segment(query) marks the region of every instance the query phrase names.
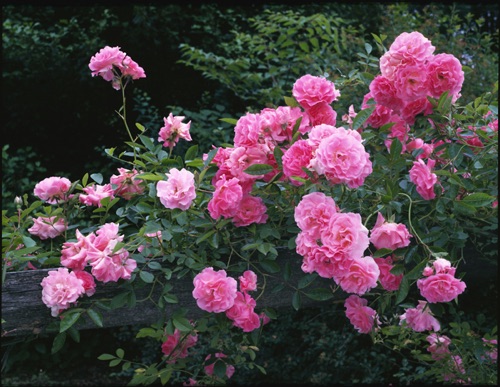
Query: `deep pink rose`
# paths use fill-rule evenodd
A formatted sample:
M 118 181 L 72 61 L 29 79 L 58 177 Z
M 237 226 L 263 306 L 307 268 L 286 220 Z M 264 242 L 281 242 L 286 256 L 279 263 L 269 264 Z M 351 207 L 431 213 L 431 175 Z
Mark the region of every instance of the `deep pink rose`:
M 180 138 L 190 142 L 192 139 L 190 135 L 190 128 L 191 120 L 187 123 L 182 122 L 185 118 L 185 116 L 174 116 L 170 112 L 168 117 L 164 118 L 164 126 L 160 129 L 159 134 L 158 141 L 163 142 L 163 146 L 172 149 L 176 145 Z
M 430 90 L 430 95 L 435 98 L 439 98 L 444 91 L 448 91 L 450 96 L 452 96 L 452 102 L 455 102 L 460 95 L 461 88 L 464 81 L 464 74 L 461 63 L 456 57 L 451 54 L 442 53 L 433 56 L 430 60 L 427 68 Z
M 177 208 L 183 210 L 183 211 L 189 209 L 196 196 L 194 177 L 193 173 L 183 168 L 184 169 L 179 170 L 173 167 L 166 175 L 168 179 L 167 181 L 158 181 L 157 186 L 157 195 L 160 199 L 160 201 L 166 208 L 173 209 Z
M 419 301 L 416 308 L 410 308 L 405 310 L 405 313 L 400 316 L 400 325 L 405 321 L 408 326 L 412 329 L 417 332 L 422 332 L 428 330 L 433 330 L 436 332 L 440 330 L 440 324 L 438 320 L 434 317 L 430 309 L 425 301 Z
M 369 86 L 370 94 L 369 92 L 370 97 L 374 98 L 376 103 L 396 112 L 399 112 L 403 106 L 403 102 L 399 96 L 397 95 L 397 91 L 394 85 L 394 82 L 385 77 L 381 75 L 377 75 L 372 81 Z
M 293 175 L 304 179 L 308 179 L 308 174 L 301 168 L 308 168 L 310 162 L 313 157 L 313 152 L 314 148 L 310 145 L 309 141 L 303 139 L 299 139 L 293 143 L 293 144 L 283 155 L 282 159 L 283 169 L 283 173 L 293 185 L 299 186 L 303 184 L 303 182 L 294 179 Z
M 453 275 L 444 273 L 436 274 L 417 280 L 417 286 L 419 289 L 421 294 L 429 303 L 446 302 L 452 301 L 465 290 L 466 284 L 462 281 L 454 277 Z
M 243 330 L 243 332 L 250 332 L 260 327 L 260 319 L 258 314 L 254 310 L 256 305 L 256 301 L 246 292 L 237 292 L 236 298 L 235 298 L 233 306 L 226 311 L 226 315 L 229 319 L 233 321 L 233 325 Z
M 136 169 L 130 170 L 123 168 L 118 168 L 119 175 L 112 175 L 110 179 L 110 183 L 114 190 L 114 195 L 122 197 L 127 200 L 130 200 L 133 196 L 144 193 L 144 186 L 142 186 L 143 180 L 136 178 L 139 173 Z
M 107 198 L 114 199 L 114 191 L 112 185 L 108 183 L 109 184 L 101 185 L 93 184 L 82 189 L 85 192 L 79 195 L 79 201 L 83 204 L 89 206 L 93 206 L 102 207 L 101 199 Z
M 419 114 L 426 116 L 432 113 L 433 111 L 432 105 L 426 97 L 418 99 L 405 103 L 401 111 L 400 115 L 405 121 L 409 125 L 414 125 L 416 118 Z
M 429 86 L 427 80 L 427 72 L 424 65 L 412 65 L 398 68 L 395 73 L 394 80 L 394 86 L 396 90 L 396 96 L 406 103 L 427 97 L 429 93 Z
M 404 274 L 395 275 L 390 272 L 394 266 L 391 257 L 383 258 L 379 257 L 374 259 L 378 266 L 380 271 L 379 281 L 383 288 L 388 291 L 394 291 L 398 290 Z
M 331 106 L 329 103 L 324 102 L 320 102 L 311 107 L 306 109 L 306 113 L 308 116 L 311 127 L 312 126 L 323 124 L 331 125 L 335 126 L 336 124 L 337 113 Z
M 375 310 L 367 306 L 367 300 L 359 297 L 355 295 L 351 295 L 345 300 L 344 305 L 346 309 L 346 315 L 352 324 L 359 333 L 370 333 L 372 330 L 377 319 L 377 314 Z
M 192 295 L 196 300 L 198 307 L 206 311 L 215 313 L 224 312 L 233 306 L 234 304 L 237 293 L 237 283 L 235 279 L 231 277 L 227 277 L 225 270 L 216 271 L 211 267 L 207 267 L 197 274 L 193 280 L 194 288 Z
M 51 204 L 55 204 L 59 202 L 67 199 L 67 195 L 69 190 L 71 186 L 71 182 L 69 179 L 62 177 L 50 177 L 44 179 L 35 185 L 34 192 L 35 196 L 44 201 Z
M 235 147 L 229 155 L 229 158 L 225 161 L 230 171 L 232 176 L 237 178 L 241 182 L 251 181 L 252 183 L 259 178 L 263 178 L 264 175 L 251 175 L 244 172 L 245 169 L 255 164 L 267 164 L 267 154 L 269 153 L 269 149 L 264 144 L 255 144 L 255 145 L 246 147 L 244 146 Z
M 216 183 L 215 190 L 211 199 L 208 204 L 208 210 L 212 219 L 217 219 L 221 217 L 228 218 L 232 218 L 238 210 L 241 201 L 243 197 L 243 191 L 238 179 L 236 178 L 226 179 L 225 175 L 222 175 L 220 179 Z
M 224 361 L 226 365 L 226 376 L 228 379 L 232 377 L 235 371 L 235 369 L 233 365 L 228 364 Z M 204 369 L 206 374 L 210 376 L 214 375 L 214 370 L 215 362 L 211 362 L 211 363 L 205 366 Z M 215 356 L 218 359 L 222 359 L 228 357 L 223 353 L 216 353 Z M 210 354 L 205 358 L 205 362 L 212 358 Z
M 237 210 L 233 218 L 233 222 L 236 227 L 244 227 L 254 223 L 257 224 L 262 224 L 267 222 L 268 216 L 266 213 L 267 209 L 266 205 L 264 203 L 262 198 L 249 195 L 244 195 L 239 203 Z
M 77 278 L 79 278 L 82 282 L 82 286 L 83 284 L 85 294 L 90 297 L 90 296 L 94 295 L 96 290 L 96 286 L 94 278 L 91 274 L 85 271 L 81 270 L 75 270 L 74 272 Z
M 370 242 L 374 245 L 376 249 L 380 249 L 385 248 L 393 250 L 408 246 L 410 243 L 410 239 L 412 236 L 404 224 L 399 223 L 387 222 L 381 213 L 379 211 L 376 223 L 370 233 Z
M 341 280 L 339 284 L 344 291 L 348 293 L 353 293 L 361 296 L 371 289 L 377 286 L 377 282 L 380 272 L 378 266 L 372 257 L 368 256 L 361 258 L 354 258 L 351 263 L 347 272 Z
M 438 179 L 436 175 L 432 171 L 436 161 L 432 159 L 428 159 L 427 166 L 422 159 L 418 160 L 413 162 L 413 167 L 409 170 L 410 181 L 414 183 L 417 191 L 423 199 L 428 200 L 434 199 L 436 195 L 434 191 L 434 186 L 438 184 Z
M 167 363 L 171 364 L 176 362 L 177 359 L 184 358 L 188 357 L 188 349 L 192 347 L 198 342 L 198 336 L 195 332 L 195 334 L 183 332 L 183 333 L 176 328 L 173 334 L 167 336 L 165 341 L 162 343 L 161 348 L 164 355 L 168 357 Z
M 64 219 L 56 216 L 50 217 L 38 217 L 33 219 L 34 223 L 32 227 L 27 230 L 30 234 L 37 236 L 42 240 L 55 238 L 63 233 L 67 230 L 67 225 Z
M 262 131 L 263 124 L 261 114 L 255 113 L 251 113 L 247 112 L 245 115 L 239 118 L 235 126 L 234 131 L 235 132 L 233 141 L 234 143 L 234 147 L 244 146 L 245 147 L 250 147 L 256 144 L 261 143 Z
M 42 291 L 42 300 L 47 307 L 51 308 L 51 315 L 56 318 L 60 312 L 60 311 L 68 309 L 85 291 L 82 280 L 77 277 L 74 272 L 69 272 L 67 268 L 57 268 L 59 269 L 49 271 L 47 276 L 41 281 Z
M 306 232 L 316 239 L 320 237 L 322 229 L 328 225 L 333 214 L 337 213 L 338 210 L 334 199 L 321 192 L 313 192 L 303 196 L 301 200 L 296 207 L 294 211 L 294 218 L 297 225 L 301 230 Z
M 307 74 L 296 80 L 293 86 L 292 94 L 302 107 L 309 109 L 319 103 L 323 102 L 329 104 L 338 99 L 340 93 L 335 88 L 334 83 L 323 77 L 314 76 Z

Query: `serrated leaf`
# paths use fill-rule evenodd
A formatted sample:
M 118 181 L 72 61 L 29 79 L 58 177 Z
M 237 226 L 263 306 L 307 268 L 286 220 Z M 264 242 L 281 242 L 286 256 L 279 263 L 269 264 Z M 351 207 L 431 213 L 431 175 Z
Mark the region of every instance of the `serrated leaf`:
M 375 108 L 375 106 L 372 107 L 364 109 L 357 113 L 356 117 L 353 119 L 352 130 L 356 130 L 361 127 L 370 116 L 373 112 Z
M 397 292 L 395 303 L 397 305 L 401 303 L 401 302 L 405 300 L 408 294 L 410 286 L 407 276 L 404 276 L 400 284 L 399 288 Z
M 474 193 L 469 195 L 462 198 L 461 202 L 474 207 L 480 207 L 490 205 L 495 199 L 494 197 L 489 195 L 485 193 Z

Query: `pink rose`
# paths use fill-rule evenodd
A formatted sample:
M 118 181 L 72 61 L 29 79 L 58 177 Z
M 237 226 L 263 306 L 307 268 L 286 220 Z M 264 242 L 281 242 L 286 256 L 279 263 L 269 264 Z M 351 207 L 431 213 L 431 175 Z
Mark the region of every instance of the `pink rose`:
M 412 65 L 398 68 L 395 73 L 394 82 L 394 86 L 396 90 L 396 96 L 406 103 L 427 97 L 429 93 L 429 86 L 427 80 L 427 73 L 426 68 L 422 65 Z
M 99 75 L 107 81 L 112 81 L 115 76 L 113 69 L 115 68 L 120 69 L 126 56 L 124 52 L 120 51 L 120 47 L 114 47 L 106 46 L 93 56 L 91 58 L 89 65 L 90 70 L 92 70 L 92 77 Z
M 307 74 L 296 80 L 293 86 L 292 94 L 302 107 L 309 109 L 319 103 L 323 102 L 329 104 L 338 99 L 340 93 L 335 88 L 334 83 L 324 78 Z
M 418 99 L 405 103 L 401 111 L 400 115 L 405 121 L 409 125 L 414 125 L 416 118 L 420 113 L 426 116 L 432 113 L 433 111 L 432 105 L 426 97 Z
M 434 191 L 434 186 L 438 184 L 438 179 L 436 175 L 432 173 L 432 169 L 435 165 L 436 161 L 432 159 L 428 159 L 427 166 L 422 159 L 418 160 L 413 162 L 413 167 L 409 170 L 410 181 L 414 183 L 417 191 L 423 199 L 428 200 L 434 199 L 436 195 Z
M 164 355 L 168 357 L 167 363 L 171 364 L 176 362 L 177 359 L 186 358 L 188 355 L 188 349 L 192 347 L 196 344 L 198 340 L 198 334 L 186 333 L 182 333 L 176 328 L 172 335 L 168 335 L 166 339 L 162 344 L 161 348 Z
M 221 360 L 219 361 L 223 361 L 226 365 L 226 376 L 228 379 L 232 377 L 235 371 L 235 369 L 233 365 L 227 364 L 225 361 Z M 214 375 L 214 371 L 215 361 L 214 361 L 204 367 L 205 373 L 210 376 Z M 215 356 L 218 359 L 222 359 L 228 357 L 223 353 L 216 353 Z M 205 359 L 205 361 L 208 361 L 211 357 L 210 353 Z
M 306 232 L 316 239 L 320 237 L 321 232 L 330 222 L 331 217 L 338 211 L 335 201 L 330 197 L 321 192 L 313 192 L 303 196 L 294 211 L 294 218 L 297 225 L 301 230 Z
M 422 332 L 428 330 L 433 330 L 436 332 L 440 330 L 440 324 L 438 320 L 434 317 L 430 309 L 425 301 L 419 301 L 416 308 L 410 308 L 405 310 L 405 313 L 400 316 L 400 325 L 404 322 L 412 329 L 417 332 Z
M 347 272 L 341 280 L 339 284 L 344 291 L 348 293 L 353 293 L 361 296 L 371 289 L 377 286 L 377 282 L 380 272 L 378 266 L 372 257 L 367 256 L 363 258 L 354 258 Z
M 121 70 L 123 76 L 128 76 L 135 80 L 146 77 L 144 69 L 141 67 L 134 61 L 128 56 L 126 56 L 122 63 Z
M 405 225 L 400 223 L 386 222 L 382 214 L 379 211 L 376 223 L 370 233 L 370 242 L 378 249 L 386 248 L 392 250 L 408 246 L 410 243 L 410 239 L 412 236 L 408 231 Z
M 71 186 L 71 182 L 69 179 L 62 177 L 50 177 L 44 179 L 35 185 L 34 193 L 38 198 L 51 204 L 55 204 L 59 202 L 67 199 L 67 194 Z
M 226 315 L 229 319 L 233 321 L 233 325 L 243 330 L 243 332 L 250 332 L 260 327 L 260 319 L 258 314 L 254 310 L 256 305 L 256 301 L 246 292 L 237 292 L 234 302 L 233 306 L 226 311 Z
M 343 128 L 338 128 L 335 133 L 321 140 L 312 163 L 315 170 L 320 174 L 324 174 L 328 180 L 334 184 L 339 184 L 343 183 L 347 184 L 349 188 L 356 188 L 363 184 L 365 178 L 372 172 L 372 167 L 369 155 L 366 151 L 362 143 L 353 135 Z
M 56 270 L 52 270 L 48 272 L 48 276 L 41 281 L 42 291 L 42 300 L 47 307 L 51 308 L 51 315 L 56 318 L 60 312 L 60 311 L 68 309 L 71 305 L 76 302 L 81 295 L 85 292 L 83 285 L 83 281 L 76 276 L 74 272 L 69 272 L 67 268 L 59 268 Z
M 283 155 L 282 159 L 283 169 L 283 173 L 293 185 L 298 186 L 302 185 L 304 183 L 293 178 L 295 176 L 305 179 L 308 179 L 308 175 L 302 168 L 308 168 L 310 162 L 313 157 L 313 148 L 307 140 L 299 139 L 293 143 L 293 144 Z
M 388 291 L 394 291 L 398 290 L 404 274 L 395 275 L 390 272 L 394 266 L 392 263 L 392 257 L 383 258 L 379 257 L 374 259 L 378 266 L 380 271 L 379 281 L 383 288 Z
M 461 88 L 464 81 L 464 74 L 461 63 L 456 57 L 451 54 L 442 53 L 432 56 L 427 67 L 430 90 L 430 95 L 435 98 L 438 98 L 447 90 L 452 98 L 453 103 L 460 95 Z
M 55 238 L 63 233 L 67 230 L 67 225 L 64 219 L 56 216 L 50 217 L 39 217 L 33 219 L 34 223 L 32 227 L 27 230 L 30 234 L 37 236 L 42 240 Z
M 243 171 L 254 164 L 267 164 L 267 154 L 269 153 L 269 149 L 264 144 L 254 144 L 256 145 L 245 147 L 242 146 L 233 148 L 233 151 L 229 154 L 229 158 L 225 161 L 228 166 L 232 176 L 238 178 L 239 182 L 250 181 L 253 183 L 257 178 L 262 178 L 264 175 L 249 175 Z
M 239 278 L 240 291 L 243 292 L 253 291 L 257 289 L 257 275 L 251 270 L 246 270 Z
M 225 175 L 222 175 L 220 179 L 216 183 L 215 190 L 211 199 L 208 204 L 208 210 L 212 219 L 217 219 L 222 216 L 225 218 L 232 218 L 237 212 L 243 196 L 243 191 L 238 179 L 236 178 L 226 179 Z
M 110 183 L 114 190 L 114 195 L 122 197 L 127 200 L 130 200 L 133 196 L 144 193 L 144 186 L 142 186 L 143 180 L 136 178 L 139 173 L 136 169 L 128 170 L 124 168 L 118 168 L 119 175 L 112 175 L 110 179 Z
M 385 77 L 381 75 L 377 75 L 372 81 L 369 86 L 370 94 L 369 92 L 370 97 L 373 97 L 376 103 L 396 112 L 400 111 L 403 106 L 403 102 L 399 96 L 397 95 L 397 91 L 394 85 L 394 82 Z
M 443 334 L 439 336 L 435 333 L 431 333 L 426 339 L 430 344 L 427 350 L 431 355 L 434 360 L 442 360 L 450 355 L 451 353 L 449 349 L 449 345 L 451 344 L 451 339 Z
M 86 237 L 82 235 L 80 231 L 77 228 L 76 233 L 77 242 L 64 242 L 61 251 L 61 265 L 72 269 L 76 271 L 83 271 L 86 265 L 87 251 L 92 242 L 95 238 L 95 234 L 91 234 Z
M 266 205 L 264 203 L 262 198 L 249 195 L 244 195 L 239 203 L 239 205 L 233 218 L 233 222 L 236 227 L 243 227 L 247 226 L 251 224 L 262 224 L 267 222 L 268 216 L 266 213 L 267 209 Z
M 234 129 L 235 134 L 233 139 L 234 147 L 238 147 L 242 146 L 246 147 L 250 147 L 256 144 L 260 143 L 261 140 L 263 121 L 261 114 L 255 113 L 251 113 L 247 112 L 244 116 L 240 117 L 237 122 Z
M 454 277 L 453 275 L 444 273 L 436 274 L 417 280 L 417 286 L 419 289 L 421 294 L 429 303 L 446 302 L 452 301 L 465 290 L 466 284 L 462 281 Z
M 192 295 L 196 300 L 198 307 L 205 311 L 218 313 L 220 312 L 224 312 L 233 306 L 237 295 L 237 283 L 235 279 L 231 277 L 227 277 L 225 270 L 216 271 L 211 267 L 207 267 L 197 274 L 193 280 L 194 288 Z
M 176 145 L 180 138 L 181 138 L 187 141 L 191 141 L 190 131 L 190 127 L 191 121 L 187 123 L 181 122 L 186 118 L 183 116 L 174 116 L 171 112 L 167 118 L 164 117 L 164 126 L 160 129 L 159 134 L 158 141 L 163 142 L 163 146 L 172 149 Z
M 90 296 L 94 295 L 96 290 L 96 286 L 94 278 L 91 274 L 85 271 L 81 270 L 75 270 L 74 273 L 82 282 L 85 294 L 90 297 Z
M 344 305 L 346 309 L 346 315 L 349 320 L 359 333 L 370 333 L 373 328 L 377 318 L 377 314 L 375 310 L 367 306 L 367 300 L 359 297 L 355 295 L 350 295 L 345 301 Z
M 168 179 L 167 181 L 158 181 L 157 186 L 157 195 L 160 199 L 160 201 L 166 208 L 173 209 L 178 208 L 184 211 L 185 210 L 189 209 L 196 196 L 194 177 L 193 173 L 183 168 L 184 169 L 179 170 L 173 167 L 166 175 Z
M 331 125 L 335 126 L 336 122 L 337 115 L 336 111 L 332 108 L 330 104 L 326 102 L 319 102 L 313 106 L 306 109 L 306 113 L 308 116 L 311 127 L 312 126 L 323 124 Z
M 87 187 L 83 188 L 84 193 L 79 195 L 79 201 L 84 204 L 88 206 L 93 206 L 102 207 L 101 199 L 107 198 L 114 199 L 114 191 L 110 183 L 104 185 L 100 185 L 94 184 Z

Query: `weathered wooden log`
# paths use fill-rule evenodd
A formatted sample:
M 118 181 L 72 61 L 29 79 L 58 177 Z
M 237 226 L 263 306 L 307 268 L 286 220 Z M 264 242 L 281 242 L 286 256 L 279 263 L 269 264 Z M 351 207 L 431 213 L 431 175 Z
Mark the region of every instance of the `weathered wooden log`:
M 40 283 L 50 269 L 7 272 L 5 282 L 2 286 L 2 319 L 6 322 L 2 323 L 2 336 L 6 337 L 42 333 L 55 319 L 51 314 L 50 310 L 42 301 L 41 296 L 42 288 Z M 187 276 L 177 280 L 171 281 L 174 287 L 171 292 L 179 299 L 177 304 L 167 304 L 166 309 L 159 309 L 151 299 L 157 301 L 161 294 L 162 288 L 152 288 L 151 284 L 134 290 L 137 302 L 133 309 L 127 306 L 107 311 L 99 309 L 102 314 L 104 328 L 140 324 L 150 325 L 154 323 L 163 317 L 169 317 L 175 309 L 182 307 L 188 310 L 187 317 L 192 318 L 200 316 L 205 312 L 197 307 L 195 300 L 192 296 L 193 286 L 192 279 Z M 278 292 L 266 291 L 257 301 L 259 309 L 269 307 L 277 309 L 292 308 L 292 298 L 299 279 L 304 276 L 301 267 L 301 257 L 294 253 L 286 252 L 278 256 L 277 262 L 282 268 L 288 260 L 292 269 L 289 281 L 284 281 L 282 272 L 271 275 L 266 275 L 266 289 L 273 289 L 281 284 L 283 288 Z M 112 298 L 125 290 L 123 283 L 98 283 L 95 294 L 89 299 Z M 335 283 L 331 280 L 318 278 L 305 290 L 309 290 L 320 287 L 327 288 Z M 94 329 L 98 327 L 89 317 L 78 321 L 74 326 L 78 329 Z M 319 302 L 303 296 L 301 306 L 316 306 Z M 345 296 L 341 291 L 335 294 L 339 299 Z M 251 295 L 258 296 L 258 290 Z M 263 279 L 261 278 L 258 285 L 262 285 Z

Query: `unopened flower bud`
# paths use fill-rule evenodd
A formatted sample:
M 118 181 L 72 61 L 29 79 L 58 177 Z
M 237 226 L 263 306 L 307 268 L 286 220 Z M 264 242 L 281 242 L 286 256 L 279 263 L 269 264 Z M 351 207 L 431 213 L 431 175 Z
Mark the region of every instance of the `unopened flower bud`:
M 14 202 L 17 207 L 17 209 L 20 209 L 22 206 L 23 202 L 21 197 L 17 196 L 16 196 L 14 200 Z

